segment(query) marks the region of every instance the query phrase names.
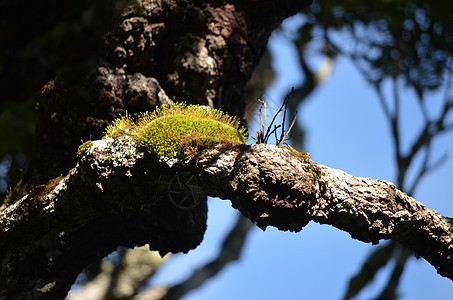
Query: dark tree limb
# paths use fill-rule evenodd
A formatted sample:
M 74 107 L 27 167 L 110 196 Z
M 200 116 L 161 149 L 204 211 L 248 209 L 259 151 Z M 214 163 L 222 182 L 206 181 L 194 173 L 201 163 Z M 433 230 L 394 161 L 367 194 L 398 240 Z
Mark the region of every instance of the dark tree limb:
M 32 192 L 4 210 L 1 215 L 0 254 L 2 261 L 0 299 L 60 299 L 64 297 L 77 276 L 84 267 L 94 260 L 99 259 L 116 249 L 118 245 L 132 247 L 148 243 L 162 254 L 169 252 L 186 252 L 195 247 L 201 242 L 206 226 L 206 202 L 202 202 L 191 210 L 175 209 L 161 188 L 156 188 L 156 182 L 168 183 L 169 177 L 155 159 L 139 166 L 135 162 L 144 155 L 135 156 L 132 148 L 119 142 L 115 147 L 120 146 L 131 157 L 118 162 L 113 154 L 110 162 L 105 155 L 104 161 L 90 160 L 83 161 L 66 176 L 53 180 L 46 185 L 36 187 Z M 136 201 L 137 197 L 148 200 L 144 202 Z M 162 198 L 168 201 L 157 201 Z M 120 189 L 111 190 L 115 186 Z

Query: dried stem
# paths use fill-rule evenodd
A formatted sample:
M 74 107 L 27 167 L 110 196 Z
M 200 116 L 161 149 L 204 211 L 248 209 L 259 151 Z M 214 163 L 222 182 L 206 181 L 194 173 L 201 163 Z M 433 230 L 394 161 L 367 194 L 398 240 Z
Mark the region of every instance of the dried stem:
M 259 108 L 259 116 L 260 122 L 259 127 L 259 131 L 256 132 L 256 137 L 254 138 L 257 144 L 267 144 L 270 138 L 274 133 L 276 141 L 276 144 L 280 146 L 284 144 L 284 143 L 295 123 L 297 115 L 297 110 L 295 116 L 293 119 L 289 129 L 285 133 L 285 126 L 287 109 L 289 101 L 291 97 L 294 93 L 294 86 L 290 92 L 285 99 L 279 109 L 273 117 L 270 123 L 265 130 L 266 116 L 266 109 L 267 101 L 258 100 L 261 104 Z M 275 126 L 276 117 L 283 112 L 283 119 L 281 124 Z M 277 138 L 277 129 L 281 128 L 280 136 Z M 264 116 L 262 115 L 263 111 L 264 107 Z

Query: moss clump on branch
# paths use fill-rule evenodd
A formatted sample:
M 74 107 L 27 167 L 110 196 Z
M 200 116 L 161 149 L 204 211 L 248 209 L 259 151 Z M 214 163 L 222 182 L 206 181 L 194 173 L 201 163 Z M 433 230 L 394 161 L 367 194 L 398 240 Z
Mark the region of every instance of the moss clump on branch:
M 247 137 L 245 129 L 241 127 L 237 118 L 228 115 L 219 110 L 196 105 L 188 105 L 181 103 L 165 105 L 157 109 L 153 112 L 146 112 L 135 118 L 127 115 L 116 120 L 105 130 L 105 136 L 115 138 L 124 135 L 129 135 L 134 139 L 139 147 L 152 154 L 172 158 L 178 155 L 184 157 L 191 157 L 203 149 L 209 148 L 218 143 L 222 142 L 245 143 Z

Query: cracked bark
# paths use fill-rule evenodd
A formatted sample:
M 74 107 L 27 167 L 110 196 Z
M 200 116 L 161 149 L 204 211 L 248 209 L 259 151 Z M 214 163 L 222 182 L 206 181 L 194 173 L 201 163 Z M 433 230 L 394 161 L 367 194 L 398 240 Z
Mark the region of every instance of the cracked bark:
M 339 170 L 318 164 L 321 175 L 315 175 L 312 170 L 313 162 L 302 159 L 291 150 L 271 145 L 237 145 L 230 148 L 221 145 L 215 150 L 207 150 L 194 160 L 189 162 L 172 164 L 171 169 L 198 175 L 199 183 L 209 196 L 231 199 L 232 205 L 263 229 L 267 226 L 274 226 L 281 230 L 299 231 L 310 221 L 332 225 L 351 234 L 355 239 L 376 244 L 382 239 L 392 239 L 413 250 L 434 266 L 441 275 L 453 279 L 453 223 L 450 218 L 445 217 L 423 205 L 396 188 L 394 184 L 386 181 L 368 178 L 355 177 Z
M 125 136 L 115 140 L 109 139 L 95 141 L 85 151 L 76 167 L 67 175 L 54 181 L 44 193 L 39 188 L 7 208 L 1 216 L 2 244 L 8 243 L 7 250 L 2 249 L 2 281 L 7 287 L 13 286 L 44 294 L 58 286 L 59 280 L 47 282 L 45 277 L 39 282 L 28 282 L 29 275 L 25 277 L 19 276 L 26 269 L 21 260 L 31 255 L 38 261 L 45 261 L 49 274 L 57 273 L 61 276 L 70 276 L 80 266 L 78 260 L 68 266 L 65 262 L 80 256 L 80 250 L 88 257 L 99 249 L 85 245 L 86 236 L 100 235 L 129 246 L 149 242 L 152 249 L 162 251 L 188 251 L 202 241 L 205 224 L 187 223 L 187 220 L 201 220 L 195 214 L 204 214 L 205 210 L 195 209 L 189 210 L 178 208 L 165 197 L 165 191 L 172 177 L 187 174 L 195 175 L 196 182 L 208 195 L 231 200 L 233 206 L 263 229 L 271 225 L 283 230 L 299 231 L 310 221 L 331 225 L 350 233 L 352 237 L 365 242 L 377 243 L 382 239 L 392 239 L 413 250 L 436 268 L 440 275 L 453 279 L 452 241 L 453 235 L 453 223 L 435 211 L 429 209 L 397 189 L 392 183 L 376 179 L 355 177 L 344 172 L 319 165 L 320 177 L 312 172 L 312 163 L 300 157 L 292 150 L 271 145 L 219 145 L 214 149 L 206 150 L 197 157 L 187 162 L 156 158 L 136 151 L 133 141 Z M 158 214 L 169 210 L 180 211 L 178 215 L 165 215 L 166 225 Z M 186 214 L 193 214 L 195 218 L 181 218 L 181 210 Z M 74 243 L 81 247 L 68 249 L 69 245 L 74 248 Z M 42 228 L 46 228 L 46 234 L 42 236 Z M 43 249 L 43 244 L 53 246 Z M 37 297 L 29 293 L 27 297 Z M 37 283 L 44 284 L 38 288 Z

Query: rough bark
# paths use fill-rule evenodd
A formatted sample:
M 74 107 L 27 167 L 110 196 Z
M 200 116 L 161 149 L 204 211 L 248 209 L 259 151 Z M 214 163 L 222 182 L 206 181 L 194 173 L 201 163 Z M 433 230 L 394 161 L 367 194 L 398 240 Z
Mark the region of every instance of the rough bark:
M 269 35 L 285 18 L 310 5 L 310 0 L 290 1 L 286 0 L 261 2 L 257 1 L 181 1 L 139 1 L 124 12 L 120 24 L 106 36 L 104 50 L 98 66 L 90 72 L 88 79 L 77 83 L 57 79 L 45 87 L 43 99 L 39 100 L 39 116 L 35 149 L 30 167 L 23 181 L 20 195 L 26 194 L 32 187 L 68 172 L 75 164 L 74 154 L 81 141 L 100 138 L 105 127 L 115 118 L 126 113 L 136 113 L 149 110 L 169 101 L 182 101 L 210 105 L 242 118 L 245 110 L 244 90 L 247 82 L 264 51 Z
M 119 165 L 113 153 L 112 164 L 124 171 L 113 176 L 108 169 L 103 169 L 103 165 L 108 167 L 108 161 L 91 161 L 71 170 L 68 175 L 53 180 L 47 184 L 36 187 L 26 196 L 2 212 L 1 221 L 0 254 L 2 258 L 2 287 L 0 298 L 13 299 L 26 299 L 43 298 L 60 299 L 64 297 L 82 268 L 95 259 L 99 259 L 116 249 L 118 245 L 132 247 L 149 243 L 152 249 L 159 250 L 163 255 L 167 252 L 186 252 L 195 247 L 201 242 L 206 225 L 206 203 L 202 202 L 191 210 L 178 210 L 168 201 L 155 201 L 160 198 L 166 198 L 166 194 L 153 183 L 165 179 L 165 171 L 156 164 L 135 165 L 134 152 L 127 152 L 131 156 L 130 160 L 124 158 Z M 132 149 L 121 143 L 117 145 L 127 151 Z M 135 201 L 139 198 L 152 200 L 148 203 Z M 111 190 L 115 186 L 120 189 Z M 152 176 L 142 176 L 147 173 Z
M 20 1 L 10 0 L 2 0 L 0 4 L 0 88 L 2 92 L 2 97 L 0 101 L 0 113 L 9 103 L 29 100 L 36 97 L 45 82 L 56 76 L 63 77 L 73 83 L 80 82 L 89 70 L 96 66 L 103 44 L 101 37 L 107 33 L 118 21 L 121 13 L 129 0 L 109 0 L 91 1 L 83 0 L 74 2 L 54 0 L 37 1 L 29 0 Z
M 71 67 L 83 67 L 76 74 L 64 65 L 67 72 L 52 72 L 53 66 L 65 64 L 57 59 L 55 64 L 45 65 L 45 77 L 30 75 L 37 80 L 20 86 L 34 88 L 48 76 L 62 75 L 45 84 L 44 95 L 39 101 L 35 148 L 30 166 L 21 183 L 12 193 L 8 208 L 1 207 L 0 256 L 2 260 L 0 282 L 0 299 L 59 299 L 63 297 L 82 268 L 92 261 L 106 255 L 119 245 L 132 246 L 148 243 L 160 251 L 186 252 L 200 244 L 206 225 L 206 204 L 203 200 L 193 209 L 179 209 L 167 201 L 156 201 L 166 197 L 166 190 L 153 189 L 166 185 L 159 180 L 169 180 L 176 174 L 166 174 L 161 164 L 150 158 L 141 166 L 135 164 L 132 173 L 116 173 L 116 179 L 109 173 L 94 173 L 88 169 L 103 171 L 97 167 L 109 162 L 97 165 L 72 168 L 77 164 L 75 154 L 80 142 L 100 138 L 105 127 L 115 118 L 122 114 L 153 110 L 156 106 L 173 101 L 184 101 L 214 106 L 242 118 L 245 106 L 244 88 L 263 52 L 269 36 L 282 20 L 296 13 L 310 4 L 311 0 L 239 1 L 139 1 L 123 13 L 120 23 L 115 29 L 109 26 L 114 22 L 106 22 L 89 40 L 96 44 L 107 29 L 112 29 L 105 38 L 104 47 L 95 69 L 89 69 L 93 58 L 75 48 L 56 52 L 82 54 L 69 62 Z M 7 62 L 9 71 L 19 60 L 13 56 Z M 15 48 L 19 52 L 31 45 L 26 41 Z M 36 14 L 39 24 L 39 18 L 47 19 L 47 14 Z M 154 205 L 148 207 L 147 197 L 152 197 Z M 53 59 L 53 52 L 48 52 L 49 59 Z M 123 165 L 122 170 L 129 169 L 129 165 Z M 89 74 L 87 79 L 81 78 L 83 74 Z M 119 189 L 103 193 L 115 187 Z M 33 58 L 26 61 L 34 63 Z
M 194 186 L 198 186 L 208 195 L 231 200 L 232 204 L 260 227 L 274 226 L 282 230 L 300 231 L 309 221 L 332 225 L 350 233 L 352 237 L 365 242 L 377 243 L 382 239 L 392 239 L 413 250 L 435 267 L 441 275 L 453 279 L 453 222 L 398 190 L 392 183 L 375 179 L 354 177 L 344 172 L 313 163 L 304 155 L 297 154 L 294 150 L 270 145 L 220 144 L 214 149 L 206 150 L 192 160 L 160 159 L 137 151 L 132 140 L 127 137 L 94 141 L 85 148 L 76 167 L 67 175 L 44 187 L 38 188 L 3 212 L 0 221 L 2 232 L 0 240 L 2 247 L 2 282 L 7 288 L 2 290 L 2 298 L 34 298 L 40 293 L 45 294 L 53 290 L 60 290 L 60 297 L 69 286 L 62 286 L 61 276 L 72 280 L 87 259 L 99 254 L 101 247 L 88 240 L 94 237 L 102 241 L 108 239 L 127 246 L 149 242 L 152 249 L 163 251 L 188 251 L 202 240 L 205 223 L 188 223 L 188 220 L 200 220 L 196 214 L 203 214 L 205 210 L 181 208 L 168 199 L 168 194 L 176 187 L 168 184 L 176 176 L 190 180 L 190 184 L 179 187 L 177 192 L 182 196 L 194 192 Z M 40 281 L 29 281 L 35 274 L 40 276 Z M 181 212 L 193 216 L 193 218 L 181 218 Z M 164 223 L 159 213 L 166 213 Z M 169 209 L 179 213 L 168 215 Z M 28 269 L 31 262 L 35 268 Z

